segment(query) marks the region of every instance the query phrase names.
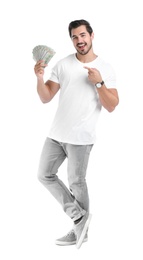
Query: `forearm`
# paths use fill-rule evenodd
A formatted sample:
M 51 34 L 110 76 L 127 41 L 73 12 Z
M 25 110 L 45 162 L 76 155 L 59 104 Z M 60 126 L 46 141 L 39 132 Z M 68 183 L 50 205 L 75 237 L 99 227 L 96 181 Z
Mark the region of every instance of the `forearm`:
M 105 86 L 105 84 L 101 86 L 103 87 L 97 88 L 97 89 L 99 96 L 100 101 L 102 106 L 107 110 L 110 112 L 112 112 L 118 104 L 119 103 L 119 99 L 117 90 L 114 88 L 110 88 L 110 89 Z M 88 78 L 91 83 L 95 85 L 96 84 L 102 82 L 103 80 L 100 73 L 97 69 L 93 68 L 90 68 L 85 66 L 84 68 L 88 70 Z
M 51 99 L 51 97 L 50 92 L 48 87 L 44 82 L 43 78 L 37 78 L 37 91 L 42 102 L 45 103 L 49 102 Z
M 119 99 L 118 94 L 116 89 L 107 89 L 105 85 L 104 84 L 101 88 L 97 89 L 99 96 L 100 101 L 103 107 L 107 110 L 109 111 L 107 112 L 112 112 L 118 104 L 119 103 Z

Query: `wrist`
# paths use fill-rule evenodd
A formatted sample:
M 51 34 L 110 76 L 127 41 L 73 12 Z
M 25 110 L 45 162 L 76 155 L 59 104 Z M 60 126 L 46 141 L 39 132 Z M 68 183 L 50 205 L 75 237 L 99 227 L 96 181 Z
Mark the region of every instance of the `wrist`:
M 40 82 L 44 81 L 43 80 L 43 75 L 39 76 L 38 74 L 37 79 L 37 81 Z
M 95 84 L 96 88 L 100 88 L 104 85 L 104 81 L 103 80 L 99 82 L 98 82 Z

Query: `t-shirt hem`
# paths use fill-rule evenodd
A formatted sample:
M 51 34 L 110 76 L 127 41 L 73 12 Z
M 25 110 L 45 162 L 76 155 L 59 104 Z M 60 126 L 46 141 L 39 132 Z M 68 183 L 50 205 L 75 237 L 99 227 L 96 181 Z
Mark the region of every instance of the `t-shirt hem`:
M 64 143 L 68 143 L 74 145 L 93 145 L 95 142 L 95 140 L 93 141 L 88 142 L 90 141 L 87 142 L 85 141 L 86 142 L 80 141 L 78 141 L 65 139 L 60 138 L 62 139 L 52 136 L 53 135 L 48 135 L 48 138 L 52 139 L 58 142 Z

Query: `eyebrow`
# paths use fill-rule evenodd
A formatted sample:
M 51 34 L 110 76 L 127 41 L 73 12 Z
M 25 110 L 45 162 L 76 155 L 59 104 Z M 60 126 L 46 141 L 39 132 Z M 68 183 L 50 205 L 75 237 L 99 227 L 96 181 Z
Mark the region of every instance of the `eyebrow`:
M 78 35 L 85 35 L 87 33 L 84 32 L 82 32 Z M 71 38 L 77 37 L 77 35 L 72 35 Z

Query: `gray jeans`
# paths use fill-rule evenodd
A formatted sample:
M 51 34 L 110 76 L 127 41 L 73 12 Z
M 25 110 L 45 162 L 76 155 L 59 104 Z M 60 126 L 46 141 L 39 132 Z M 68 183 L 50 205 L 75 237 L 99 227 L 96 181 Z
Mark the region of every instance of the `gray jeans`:
M 44 145 L 41 156 L 39 166 L 38 174 L 38 178 L 40 181 L 50 192 L 61 205 L 66 214 L 74 221 L 84 215 L 89 209 L 89 199 L 87 186 L 86 181 L 86 173 L 90 152 L 93 145 L 74 145 L 66 143 L 61 143 L 49 138 L 47 138 Z M 57 176 L 58 169 L 65 159 L 68 158 L 68 165 L 67 170 L 68 176 L 69 190 L 65 185 Z

